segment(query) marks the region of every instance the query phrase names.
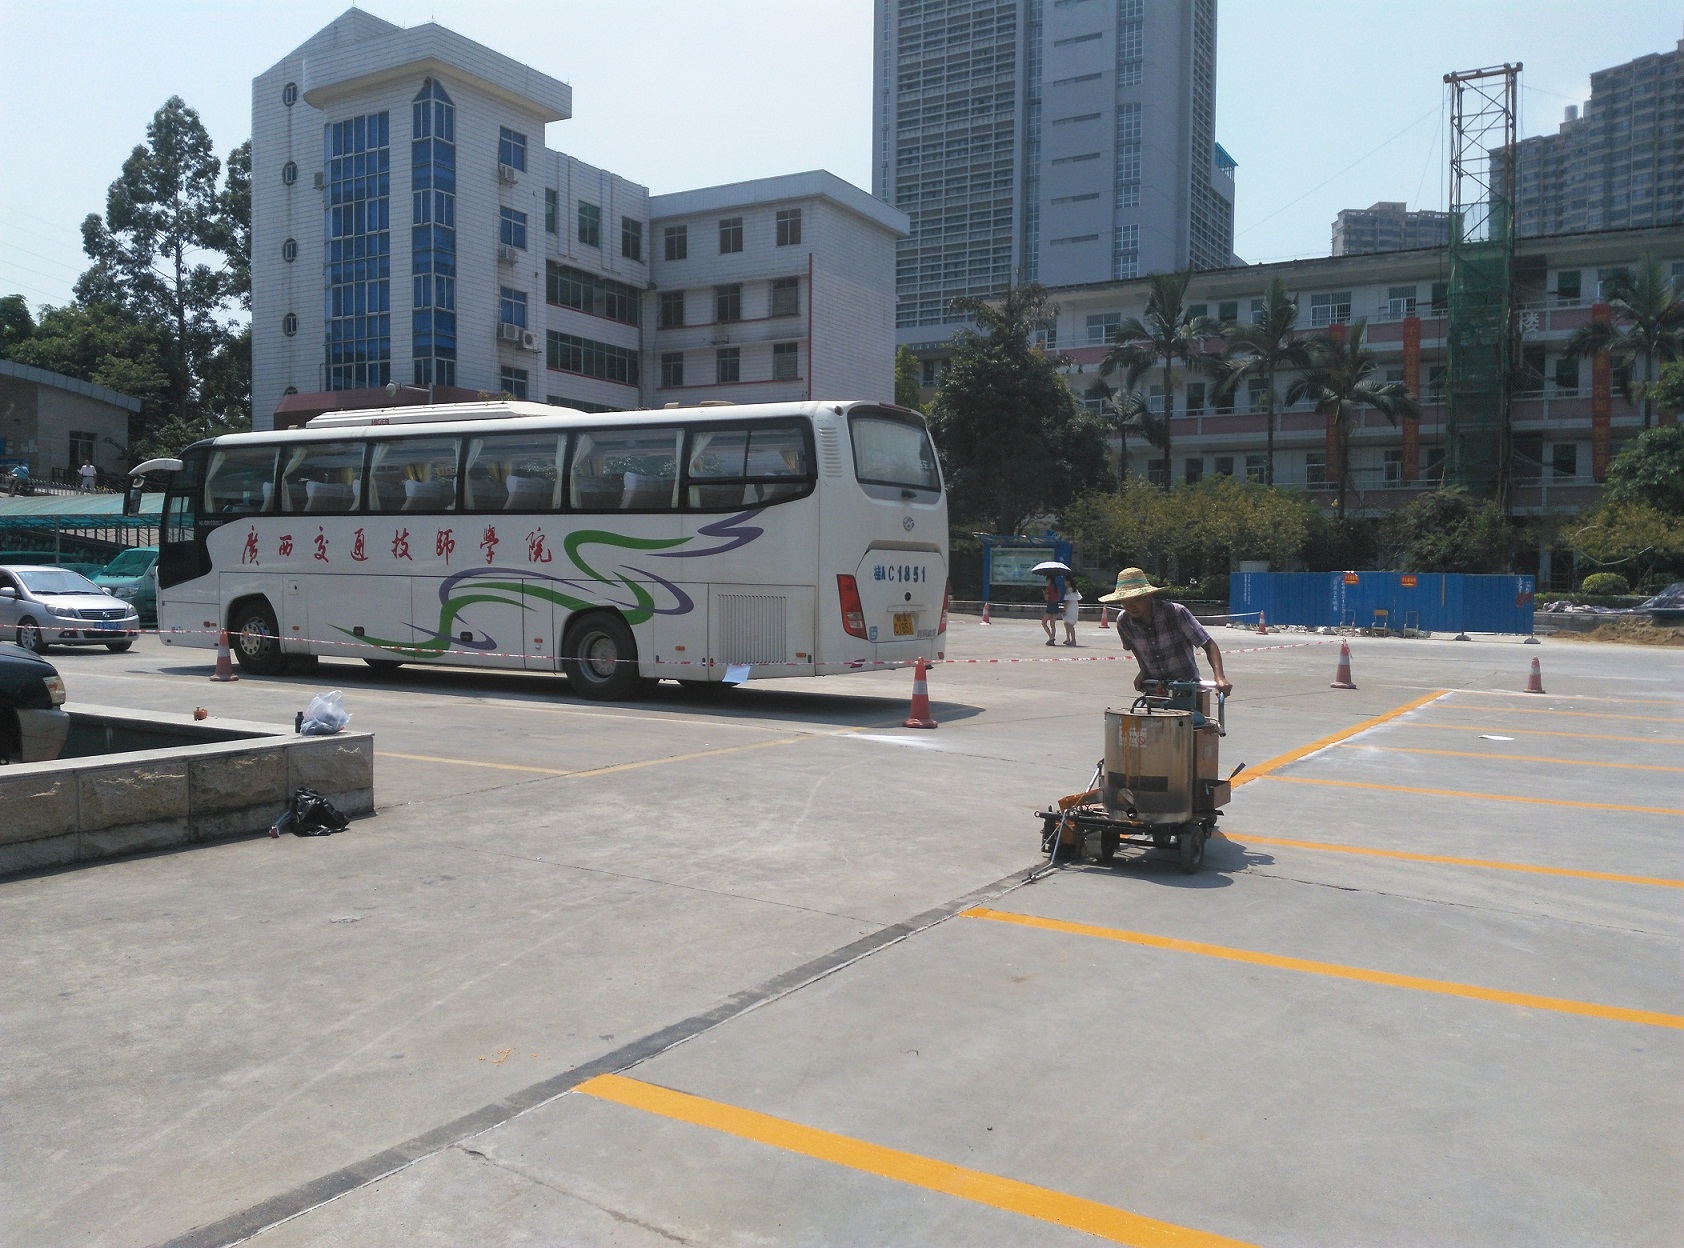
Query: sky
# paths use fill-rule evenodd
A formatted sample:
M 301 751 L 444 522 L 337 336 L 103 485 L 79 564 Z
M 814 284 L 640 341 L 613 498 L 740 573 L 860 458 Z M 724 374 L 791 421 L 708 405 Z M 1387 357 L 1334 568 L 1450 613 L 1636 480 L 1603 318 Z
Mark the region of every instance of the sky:
M 1220 0 L 1216 137 L 1238 162 L 1235 251 L 1249 263 L 1329 254 L 1331 221 L 1340 209 L 1402 199 L 1412 208 L 1443 208 L 1446 194 L 1446 72 L 1522 61 L 1520 133 L 1554 133 L 1565 105 L 1589 98 L 1589 74 L 1644 54 L 1670 51 L 1684 33 L 1684 7 L 1676 0 L 1611 0 L 1588 8 L 1583 0 Z M 545 143 L 662 193 L 820 167 L 870 190 L 872 3 L 863 0 L 367 0 L 359 6 L 402 27 L 433 20 L 572 85 L 575 117 L 549 126 Z M 157 108 L 175 93 L 201 114 L 219 157 L 250 136 L 250 80 L 344 10 L 348 0 L 0 0 L 0 42 L 7 63 L 0 90 L 0 294 L 21 293 L 33 307 L 64 303 L 86 262 L 80 247 L 80 221 L 103 208 L 105 192 Z

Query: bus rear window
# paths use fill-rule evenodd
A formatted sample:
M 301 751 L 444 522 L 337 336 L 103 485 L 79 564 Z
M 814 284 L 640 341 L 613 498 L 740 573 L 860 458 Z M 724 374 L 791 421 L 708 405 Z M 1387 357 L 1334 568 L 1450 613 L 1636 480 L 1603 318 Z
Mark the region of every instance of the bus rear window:
M 941 485 L 935 452 L 923 422 L 913 417 L 902 417 L 889 412 L 868 412 L 851 413 L 849 420 L 857 477 L 861 483 L 939 492 Z

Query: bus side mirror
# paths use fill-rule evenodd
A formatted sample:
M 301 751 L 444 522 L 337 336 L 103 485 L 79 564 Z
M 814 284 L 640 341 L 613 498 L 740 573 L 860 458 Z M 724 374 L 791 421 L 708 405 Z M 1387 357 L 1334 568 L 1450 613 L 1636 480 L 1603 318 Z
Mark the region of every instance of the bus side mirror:
M 130 480 L 124 493 L 122 513 L 125 516 L 135 516 L 139 514 L 142 496 L 145 483 L 143 477 L 135 477 Z

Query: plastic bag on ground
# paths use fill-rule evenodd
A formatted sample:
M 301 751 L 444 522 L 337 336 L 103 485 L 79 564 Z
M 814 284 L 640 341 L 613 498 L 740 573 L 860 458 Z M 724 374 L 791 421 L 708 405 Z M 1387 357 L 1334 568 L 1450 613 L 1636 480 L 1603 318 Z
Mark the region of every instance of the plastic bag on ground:
M 318 695 L 310 702 L 304 713 L 299 730 L 303 735 L 332 735 L 341 731 L 348 725 L 351 715 L 344 708 L 342 691 L 334 690 L 327 694 Z
M 349 819 L 320 793 L 307 787 L 300 787 L 294 791 L 291 808 L 289 828 L 296 836 L 321 836 L 344 830 L 348 825 Z

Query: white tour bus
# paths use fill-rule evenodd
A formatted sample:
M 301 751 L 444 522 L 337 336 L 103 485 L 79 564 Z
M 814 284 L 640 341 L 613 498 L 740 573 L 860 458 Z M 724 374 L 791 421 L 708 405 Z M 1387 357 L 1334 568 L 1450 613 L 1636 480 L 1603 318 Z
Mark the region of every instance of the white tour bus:
M 947 510 L 939 466 L 922 416 L 902 408 L 868 402 L 741 405 L 592 414 L 524 401 L 329 413 L 298 430 L 230 435 L 195 443 L 176 460 L 141 466 L 168 470 L 157 570 L 159 631 L 166 645 L 211 647 L 226 627 L 241 667 L 258 674 L 279 673 L 297 656 L 356 657 L 376 666 L 420 662 L 535 671 L 564 670 L 577 693 L 602 700 L 632 696 L 658 678 L 703 682 L 726 678 L 826 675 L 942 657 L 947 611 Z

